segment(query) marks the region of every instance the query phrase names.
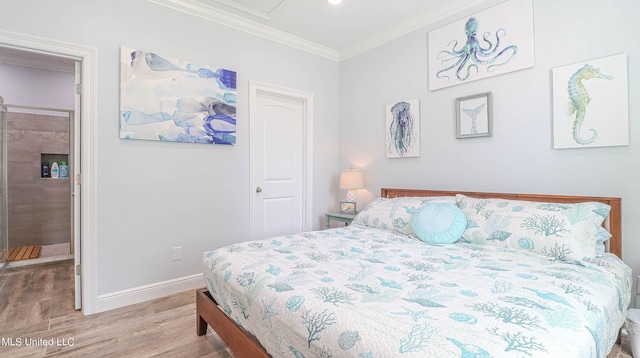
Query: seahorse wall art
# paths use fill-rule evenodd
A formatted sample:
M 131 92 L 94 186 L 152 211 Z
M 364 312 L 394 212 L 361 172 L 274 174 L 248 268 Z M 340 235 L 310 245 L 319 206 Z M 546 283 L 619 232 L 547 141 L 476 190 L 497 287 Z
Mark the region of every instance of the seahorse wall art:
M 419 101 L 415 99 L 408 101 L 403 101 L 387 106 L 387 157 L 391 158 L 404 157 L 412 157 L 419 156 Z
M 627 58 L 626 54 L 618 54 L 610 56 L 584 61 L 557 67 L 552 70 L 553 88 L 553 149 L 586 148 L 629 145 L 629 108 Z
M 583 82 L 590 79 L 601 79 L 612 80 L 613 77 L 605 74 L 599 69 L 589 64 L 585 64 L 572 75 L 568 82 L 569 106 L 569 113 L 573 116 L 572 137 L 577 144 L 587 145 L 592 143 L 596 140 L 598 133 L 596 129 L 590 128 L 589 131 L 591 134 L 590 138 L 582 138 L 580 132 L 585 119 L 586 111 L 591 99 Z
M 429 57 L 429 83 L 430 91 L 450 86 L 510 72 L 534 66 L 533 15 L 532 0 L 511 0 L 456 21 L 428 33 Z

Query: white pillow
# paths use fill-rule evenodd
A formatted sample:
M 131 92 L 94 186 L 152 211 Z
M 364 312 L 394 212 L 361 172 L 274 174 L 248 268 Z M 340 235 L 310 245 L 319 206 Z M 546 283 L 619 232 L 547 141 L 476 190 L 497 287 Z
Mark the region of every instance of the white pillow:
M 596 202 L 588 202 L 573 204 L 537 202 L 510 200 L 496 198 L 488 199 L 472 198 L 458 193 L 456 197 L 458 205 L 467 217 L 468 223 L 460 241 L 519 250 L 528 250 L 560 260 L 590 260 L 598 254 L 597 244 L 602 235 L 598 235 L 603 221 L 609 214 L 610 206 Z
M 362 226 L 382 229 L 405 235 L 416 237 L 415 233 L 411 227 L 412 216 L 421 206 L 427 203 L 434 202 L 455 203 L 455 197 L 451 196 L 443 196 L 441 197 L 400 197 L 388 199 L 386 198 L 378 198 L 369 204 L 353 219 L 352 224 Z

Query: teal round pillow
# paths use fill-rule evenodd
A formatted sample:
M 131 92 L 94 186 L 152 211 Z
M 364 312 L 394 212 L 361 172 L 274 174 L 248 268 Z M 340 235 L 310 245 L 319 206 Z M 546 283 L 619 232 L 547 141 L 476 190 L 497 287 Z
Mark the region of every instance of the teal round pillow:
M 417 210 L 413 215 L 411 222 L 412 229 L 418 238 L 422 241 L 435 244 L 443 244 L 454 243 L 461 237 L 465 230 L 467 225 L 467 220 L 464 214 L 455 204 L 449 203 L 428 203 Z

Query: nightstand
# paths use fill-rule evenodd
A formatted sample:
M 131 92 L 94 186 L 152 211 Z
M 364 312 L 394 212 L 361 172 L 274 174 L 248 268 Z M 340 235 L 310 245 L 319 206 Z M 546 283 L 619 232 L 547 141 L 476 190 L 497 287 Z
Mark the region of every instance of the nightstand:
M 357 215 L 353 214 L 331 213 L 327 213 L 325 214 L 326 224 L 326 229 L 330 228 L 330 225 L 331 221 L 335 221 L 344 222 L 346 226 L 350 224 L 355 217 Z

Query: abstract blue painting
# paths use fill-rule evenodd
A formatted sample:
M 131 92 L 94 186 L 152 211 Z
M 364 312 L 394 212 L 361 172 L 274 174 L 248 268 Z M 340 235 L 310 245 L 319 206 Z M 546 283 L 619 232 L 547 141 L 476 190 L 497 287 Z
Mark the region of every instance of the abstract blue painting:
M 122 47 L 121 54 L 120 138 L 180 142 L 232 145 L 236 143 L 236 72 L 220 68 L 215 68 L 177 59 L 168 58 L 154 53 Z

